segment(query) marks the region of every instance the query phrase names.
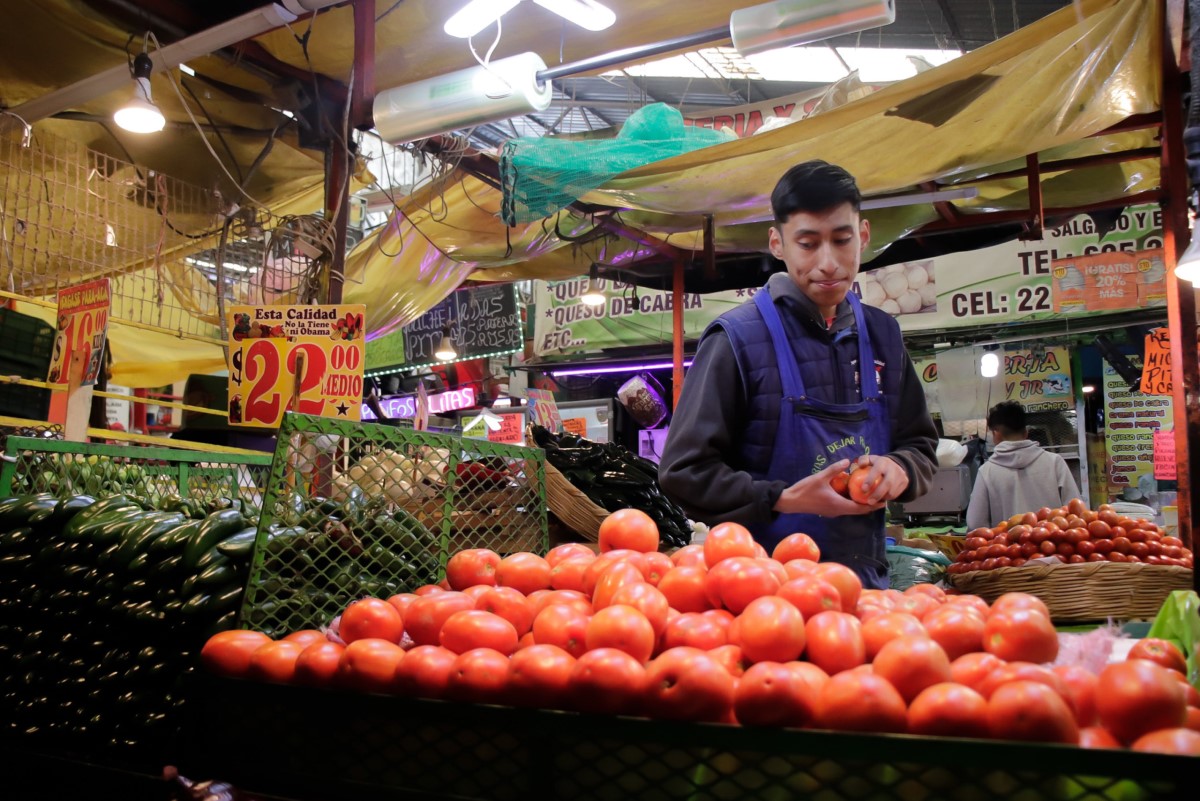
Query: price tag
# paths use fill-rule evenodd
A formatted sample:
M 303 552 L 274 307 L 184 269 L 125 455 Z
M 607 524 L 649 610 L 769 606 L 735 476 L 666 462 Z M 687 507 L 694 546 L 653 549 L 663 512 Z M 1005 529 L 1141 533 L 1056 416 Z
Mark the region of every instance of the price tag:
M 558 432 L 562 430 L 562 420 L 553 393 L 547 390 L 527 389 L 527 397 L 530 405 L 529 410 L 530 417 L 534 423 L 543 427 L 552 432 Z
M 1174 430 L 1163 430 L 1159 429 L 1153 433 L 1153 468 L 1154 478 L 1158 480 L 1177 480 L 1177 466 L 1175 454 Z
M 231 308 L 231 359 L 229 385 L 229 422 L 235 425 L 278 427 L 285 411 L 359 421 L 361 413 L 365 333 L 363 325 L 365 306 L 359 305 L 235 307 Z
M 562 422 L 564 432 L 574 434 L 585 439 L 587 438 L 587 422 L 586 418 L 580 417 L 574 418 L 565 418 Z
M 51 383 L 67 383 L 66 371 L 74 352 L 81 351 L 84 355 L 85 372 L 80 386 L 95 385 L 103 360 L 103 351 L 110 308 L 110 284 L 107 278 L 59 290 L 58 298 L 57 332 L 47 379 Z
M 1145 337 L 1144 357 L 1140 388 L 1141 393 L 1145 395 L 1171 395 L 1172 385 L 1169 330 L 1165 328 L 1157 328 L 1150 331 Z
M 488 430 L 487 439 L 492 442 L 506 444 L 521 445 L 525 444 L 524 424 L 525 420 L 524 414 L 518 413 L 505 413 L 499 415 L 502 424 L 495 430 Z

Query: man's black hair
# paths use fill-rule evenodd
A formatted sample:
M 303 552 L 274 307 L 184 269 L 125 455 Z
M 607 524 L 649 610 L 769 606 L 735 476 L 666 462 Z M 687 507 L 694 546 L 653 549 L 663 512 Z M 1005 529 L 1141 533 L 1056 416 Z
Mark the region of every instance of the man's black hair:
M 783 224 L 793 214 L 799 212 L 817 213 L 829 210 L 848 202 L 856 212 L 860 210 L 862 198 L 854 177 L 844 169 L 821 160 L 812 160 L 792 166 L 778 181 L 771 195 L 771 204 L 776 223 Z
M 993 406 L 989 411 L 986 421 L 989 430 L 999 431 L 1004 437 L 1013 436 L 1027 433 L 1027 421 L 1025 409 L 1019 401 L 1004 401 Z

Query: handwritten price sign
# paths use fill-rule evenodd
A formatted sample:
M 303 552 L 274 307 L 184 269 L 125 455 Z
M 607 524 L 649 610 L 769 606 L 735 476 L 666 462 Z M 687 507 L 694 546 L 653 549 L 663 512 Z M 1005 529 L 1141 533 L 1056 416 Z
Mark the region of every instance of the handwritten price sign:
M 230 424 L 277 428 L 285 411 L 360 421 L 363 387 L 365 306 L 359 305 L 331 305 L 327 306 L 304 306 L 232 307 L 231 316 L 229 415 Z
M 84 355 L 85 371 L 80 385 L 94 385 L 103 360 L 103 350 L 110 307 L 110 286 L 107 278 L 59 290 L 58 299 L 57 332 L 47 379 L 51 383 L 66 383 L 73 353 L 80 352 Z

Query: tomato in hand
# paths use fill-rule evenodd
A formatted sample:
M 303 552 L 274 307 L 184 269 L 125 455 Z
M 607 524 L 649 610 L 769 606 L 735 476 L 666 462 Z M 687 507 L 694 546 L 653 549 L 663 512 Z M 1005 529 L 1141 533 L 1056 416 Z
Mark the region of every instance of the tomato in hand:
M 882 479 L 882 476 L 878 476 L 869 484 L 867 483 L 870 470 L 865 467 L 860 467 L 852 471 L 849 476 L 847 489 L 850 499 L 861 504 L 871 504 L 870 496 Z
M 849 497 L 849 489 L 850 473 L 846 472 L 840 472 L 834 474 L 830 482 L 831 486 L 835 492 L 844 497 Z
M 609 514 L 601 523 L 598 536 L 600 553 L 604 553 L 617 549 L 626 549 L 641 552 L 658 551 L 660 536 L 656 523 L 649 515 L 639 509 L 625 508 Z

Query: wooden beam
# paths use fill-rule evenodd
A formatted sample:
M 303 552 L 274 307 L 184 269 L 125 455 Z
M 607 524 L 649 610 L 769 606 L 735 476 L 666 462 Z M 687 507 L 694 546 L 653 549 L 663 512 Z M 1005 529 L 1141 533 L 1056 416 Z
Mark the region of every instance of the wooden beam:
M 673 278 L 672 291 L 673 295 L 672 316 L 672 379 L 673 391 L 672 410 L 677 409 L 684 382 L 684 328 L 683 324 L 685 259 L 681 254 L 675 258 L 673 268 Z
M 929 223 L 909 236 L 916 237 L 962 230 L 969 230 L 1007 224 L 1028 222 L 1030 212 L 1025 209 L 1014 210 L 976 214 L 962 214 L 956 222 L 937 221 Z M 1161 202 L 1163 191 L 1155 189 L 1107 200 L 1070 207 L 1048 208 L 1044 210 L 1044 217 L 1048 219 L 1073 216 L 1094 211 L 1140 204 Z
M 375 95 L 375 24 L 376 0 L 354 0 L 353 6 L 354 24 L 354 80 L 350 90 L 350 126 L 359 130 L 368 130 L 373 127 L 373 103 Z
M 1026 156 L 1026 177 L 1030 218 L 1029 225 L 1029 238 L 1042 240 L 1045 222 L 1042 191 L 1040 181 L 1041 173 L 1037 154 L 1033 153 Z

